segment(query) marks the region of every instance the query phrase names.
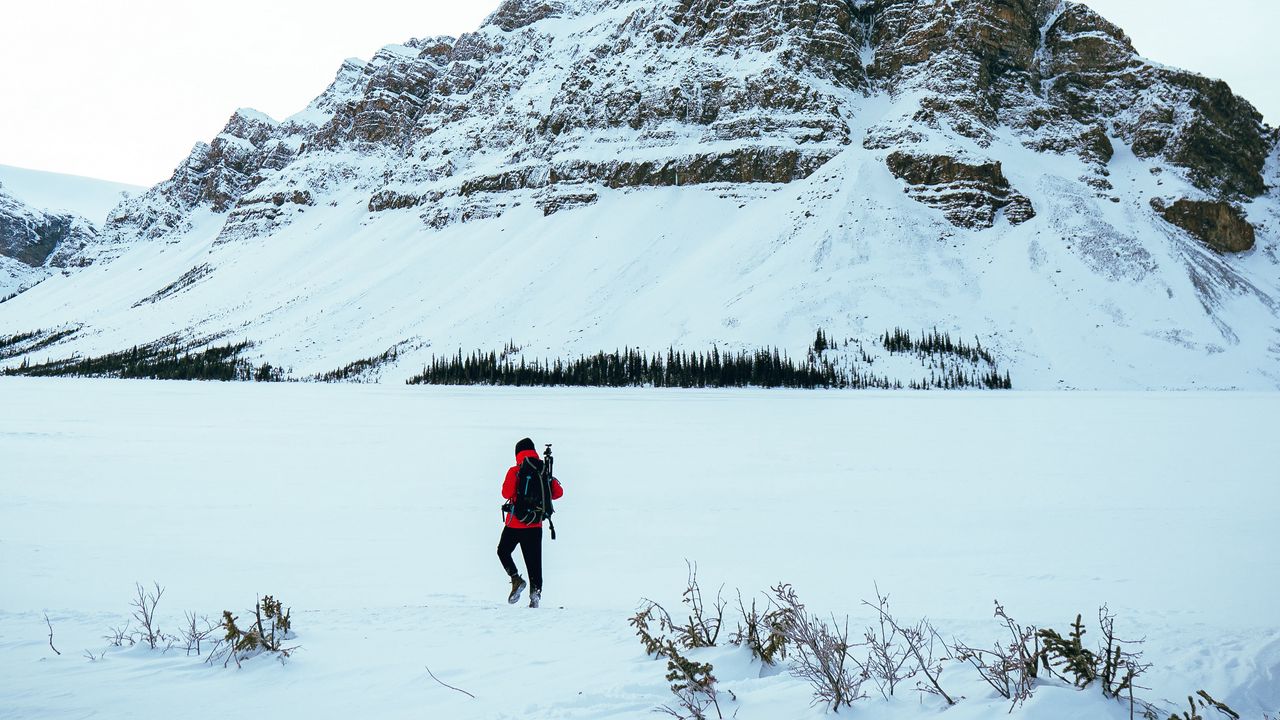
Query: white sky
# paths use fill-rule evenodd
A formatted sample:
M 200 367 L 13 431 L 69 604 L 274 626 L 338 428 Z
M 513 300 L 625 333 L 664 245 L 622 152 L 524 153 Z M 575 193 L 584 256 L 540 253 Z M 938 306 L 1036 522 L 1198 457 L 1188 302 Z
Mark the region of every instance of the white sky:
M 218 0 L 46 0 L 7 2 L 0 12 L 0 164 L 149 185 L 167 178 L 196 141 L 212 139 L 237 107 L 253 107 L 280 119 L 297 112 L 326 87 L 345 57 L 367 58 L 383 45 L 435 34 L 456 35 L 476 28 L 499 0 Z M 1092 0 L 1090 4 L 1130 33 L 1139 51 L 1151 59 L 1224 79 L 1262 111 L 1272 125 L 1280 124 L 1280 44 L 1273 36 L 1280 23 L 1280 3 L 1275 0 L 1217 0 L 1210 7 L 1197 0 Z

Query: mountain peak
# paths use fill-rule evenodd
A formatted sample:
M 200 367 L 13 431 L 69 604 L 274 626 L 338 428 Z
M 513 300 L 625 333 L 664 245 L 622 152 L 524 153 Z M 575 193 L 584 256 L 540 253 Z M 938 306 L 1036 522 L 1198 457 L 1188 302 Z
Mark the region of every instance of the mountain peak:
M 508 32 L 526 27 L 546 18 L 559 16 L 564 12 L 566 4 L 563 0 L 503 0 L 496 11 L 485 20 L 482 27 L 494 26 Z

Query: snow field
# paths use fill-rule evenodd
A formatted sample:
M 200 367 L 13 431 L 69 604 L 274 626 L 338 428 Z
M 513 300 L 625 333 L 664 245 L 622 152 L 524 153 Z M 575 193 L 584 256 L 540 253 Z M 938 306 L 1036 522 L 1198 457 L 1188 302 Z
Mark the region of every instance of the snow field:
M 101 227 L 112 209 L 126 197 L 137 195 L 147 189 L 139 186 L 91 178 L 0 165 L 0 183 L 4 190 L 36 208 L 47 211 L 68 211 L 86 218 L 97 227 Z
M 1089 621 L 1108 602 L 1122 636 L 1146 636 L 1148 699 L 1174 702 L 1202 687 L 1254 720 L 1280 708 L 1280 626 L 1274 608 L 1280 581 L 1274 471 L 1280 451 L 1268 437 L 1280 398 L 1274 394 L 1144 394 L 716 392 L 476 389 L 4 379 L 0 392 L 0 718 L 225 716 L 229 699 L 283 717 L 644 718 L 669 701 L 664 663 L 647 658 L 625 621 L 647 596 L 678 612 L 687 559 L 698 563 L 703 590 L 750 594 L 789 581 L 813 612 L 851 616 L 854 629 L 870 619 L 859 603 L 879 585 L 905 620 L 927 615 L 946 635 L 984 646 L 1000 637 L 990 602 L 997 597 L 1018 621 L 1064 630 L 1078 611 Z M 262 656 L 238 670 L 206 666 L 181 652 L 108 647 L 101 636 L 127 619 L 134 581 L 167 587 L 159 608 L 162 627 L 174 633 L 186 609 L 209 615 L 247 611 L 258 595 L 273 594 L 292 608 L 300 649 L 284 667 Z M 546 590 L 541 611 L 506 605 L 507 582 L 493 553 L 499 531 L 498 490 L 517 438 L 554 444 L 565 495 L 557 516 L 558 541 L 545 540 Z M 698 654 L 739 697 L 739 718 L 820 717 L 803 682 L 751 662 L 745 650 L 723 646 Z M 1090 693 L 1046 685 L 1017 715 L 1034 720 L 1127 717 L 1127 710 Z M 948 718 L 993 717 L 1006 711 L 970 670 L 949 664 L 942 682 L 965 699 Z M 940 701 L 907 693 L 887 703 L 876 695 L 854 710 L 893 720 L 936 714 Z M 477 695 L 475 701 L 431 680 L 426 665 L 442 680 Z M 48 648 L 47 611 L 61 657 Z

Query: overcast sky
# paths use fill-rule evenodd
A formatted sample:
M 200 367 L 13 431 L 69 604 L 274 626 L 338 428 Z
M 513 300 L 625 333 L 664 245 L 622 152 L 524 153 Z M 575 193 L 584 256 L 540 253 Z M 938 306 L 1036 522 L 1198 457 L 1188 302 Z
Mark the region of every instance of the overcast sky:
M 167 178 L 197 140 L 210 141 L 237 107 L 253 107 L 279 119 L 299 111 L 328 85 L 345 57 L 369 57 L 381 46 L 410 38 L 472 31 L 499 4 L 496 0 L 220 0 L 48 0 L 5 3 L 0 19 L 0 164 L 149 185 Z M 1209 5 L 1197 0 L 1094 0 L 1090 4 L 1129 32 L 1139 51 L 1152 59 L 1228 80 L 1234 90 L 1256 104 L 1272 125 L 1280 124 L 1280 43 L 1273 34 L 1280 25 L 1280 3 L 1275 0 L 1217 0 Z

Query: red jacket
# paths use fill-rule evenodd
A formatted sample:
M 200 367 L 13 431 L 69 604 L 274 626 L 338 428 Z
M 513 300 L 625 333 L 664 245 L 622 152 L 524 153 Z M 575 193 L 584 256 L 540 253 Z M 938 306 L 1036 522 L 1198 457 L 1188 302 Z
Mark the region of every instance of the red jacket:
M 502 490 L 503 499 L 514 502 L 516 493 L 516 480 L 519 465 L 527 458 L 539 458 L 537 450 L 526 450 L 516 455 L 516 465 L 509 468 L 506 474 Z M 525 524 L 516 519 L 513 514 L 506 514 L 505 526 L 518 529 L 540 528 L 542 523 Z M 553 477 L 551 485 L 552 495 L 552 500 L 559 500 L 563 495 L 563 489 L 557 478 Z

